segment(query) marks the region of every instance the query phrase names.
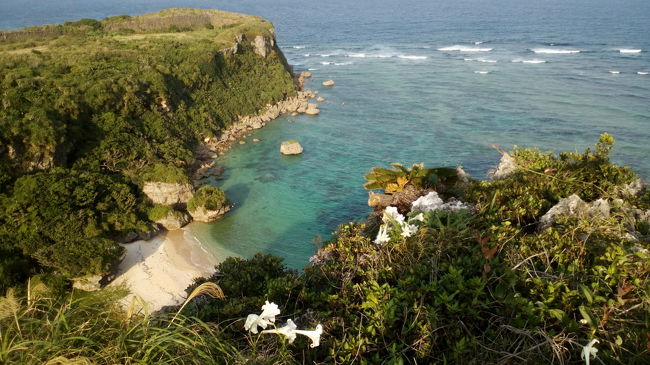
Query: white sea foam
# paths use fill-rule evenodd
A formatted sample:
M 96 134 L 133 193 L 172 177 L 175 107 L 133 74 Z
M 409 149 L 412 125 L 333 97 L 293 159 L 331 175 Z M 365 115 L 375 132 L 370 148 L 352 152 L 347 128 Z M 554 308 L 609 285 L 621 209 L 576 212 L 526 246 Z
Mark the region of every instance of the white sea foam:
M 306 53 L 302 56 L 306 57 L 310 57 L 312 55 L 310 53 Z
M 493 60 L 484 58 L 464 58 L 464 61 L 472 61 L 486 63 L 497 63 L 497 60 Z
M 608 72 L 611 74 L 620 74 L 620 71 L 613 70 Z
M 436 49 L 439 51 L 450 51 L 469 52 L 489 52 L 493 50 L 492 48 L 486 48 L 476 47 L 457 45 L 452 45 L 454 46 L 450 46 Z
M 330 62 L 325 61 L 321 62 L 320 63 L 320 64 L 325 65 L 329 65 L 334 64 L 334 62 Z
M 351 62 L 340 62 L 336 63 L 337 62 L 333 63 L 336 66 L 342 66 L 354 64 Z
M 331 54 L 321 54 L 318 56 L 323 57 L 330 57 L 333 55 Z
M 648 75 L 649 73 L 650 72 L 638 71 L 637 74 L 640 75 Z
M 622 53 L 630 54 L 633 53 L 641 53 L 642 51 L 642 49 L 619 49 L 619 52 Z
M 407 55 L 398 55 L 397 57 L 402 59 L 417 60 L 421 60 L 426 59 L 429 57 L 425 56 Z
M 304 45 L 296 45 L 292 47 L 295 49 L 303 49 L 307 47 Z
M 475 74 L 487 74 L 490 72 L 488 71 L 474 71 Z
M 474 45 L 479 45 L 485 42 L 481 41 L 476 41 L 475 40 Z
M 536 49 L 531 49 L 531 51 L 537 54 L 576 54 L 581 52 L 580 50 L 570 49 L 548 48 L 534 48 Z
M 319 69 L 317 68 L 308 68 L 308 71 L 316 71 Z
M 536 64 L 546 63 L 546 61 L 545 60 L 537 59 L 532 59 L 528 60 L 524 59 L 515 59 L 510 62 L 517 63 Z
M 366 54 L 364 53 L 350 53 L 352 54 L 348 54 L 347 57 L 358 58 L 365 58 L 366 56 Z

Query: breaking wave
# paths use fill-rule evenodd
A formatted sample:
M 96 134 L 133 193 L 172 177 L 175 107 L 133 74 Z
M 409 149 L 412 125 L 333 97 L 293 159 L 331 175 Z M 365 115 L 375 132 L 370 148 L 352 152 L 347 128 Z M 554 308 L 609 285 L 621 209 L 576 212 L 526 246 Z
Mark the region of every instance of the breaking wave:
M 476 47 L 457 45 L 452 45 L 454 46 L 450 46 L 436 49 L 439 51 L 450 51 L 469 52 L 489 52 L 493 50 L 493 48 L 486 48 Z
M 627 54 L 636 53 L 641 53 L 642 51 L 642 49 L 619 49 L 619 52 L 622 53 L 629 53 Z
M 485 63 L 497 63 L 497 60 L 493 60 L 484 58 L 464 58 L 464 61 L 473 61 Z
M 570 49 L 545 48 L 534 48 L 536 49 L 531 49 L 531 51 L 537 54 L 576 54 L 581 52 L 580 50 Z
M 525 60 L 527 59 L 515 59 L 510 62 L 517 63 L 536 64 L 546 63 L 546 61 L 545 60 L 535 59 Z

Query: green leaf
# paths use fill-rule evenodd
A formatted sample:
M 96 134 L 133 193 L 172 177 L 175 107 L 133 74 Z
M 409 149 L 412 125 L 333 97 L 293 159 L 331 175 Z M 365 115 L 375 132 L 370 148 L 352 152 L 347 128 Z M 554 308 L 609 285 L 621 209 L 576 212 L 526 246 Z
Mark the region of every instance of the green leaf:
M 584 285 L 580 284 L 579 287 L 579 288 L 583 295 L 587 300 L 589 304 L 592 304 L 593 302 L 593 294 L 589 288 Z

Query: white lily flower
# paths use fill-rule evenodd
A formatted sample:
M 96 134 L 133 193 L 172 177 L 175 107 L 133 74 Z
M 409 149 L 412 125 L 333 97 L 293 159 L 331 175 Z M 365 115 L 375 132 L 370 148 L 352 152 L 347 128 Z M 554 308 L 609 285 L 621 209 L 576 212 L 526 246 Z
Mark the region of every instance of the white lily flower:
M 596 339 L 592 339 L 585 347 L 584 345 L 581 355 L 581 359 L 585 360 L 585 364 L 588 365 L 590 364 L 590 359 L 592 356 L 595 358 L 597 354 L 598 350 L 593 345 L 600 342 Z
M 259 315 L 253 314 L 249 314 L 246 321 L 244 326 L 245 330 L 249 331 L 255 334 L 259 333 L 258 332 L 257 326 L 266 329 L 268 325 L 275 322 L 275 316 L 280 314 L 280 311 L 277 305 L 274 303 L 266 301 L 262 308 L 262 313 Z
M 318 347 L 320 343 L 320 337 L 323 331 L 323 328 L 321 324 L 318 324 L 315 330 L 310 331 L 304 330 L 297 330 L 293 331 L 297 334 L 300 334 L 306 336 L 310 338 L 312 342 L 310 345 L 311 348 Z
M 409 222 L 412 221 L 417 221 L 424 222 L 424 217 L 423 213 L 420 213 L 418 214 L 409 220 Z
M 401 224 L 404 220 L 405 219 L 403 215 L 398 212 L 396 207 L 391 206 L 387 206 L 389 207 L 386 207 L 384 212 L 383 219 L 384 223 L 389 223 L 390 221 L 389 217 L 390 218 L 395 220 L 399 223 Z
M 402 232 L 401 231 L 401 236 L 406 237 L 410 237 L 417 232 L 418 228 L 418 226 L 410 224 L 404 222 L 404 223 L 401 224 L 401 228 Z
M 296 332 L 297 327 L 294 322 L 290 319 L 288 319 L 286 324 L 282 327 L 274 329 L 261 331 L 261 334 L 270 333 L 278 334 L 283 335 L 288 339 L 289 343 L 293 343 L 296 337 Z
M 378 233 L 376 238 L 374 242 L 377 244 L 380 244 L 390 242 L 390 238 L 387 232 L 387 230 L 388 226 L 384 224 L 385 225 L 381 225 Z

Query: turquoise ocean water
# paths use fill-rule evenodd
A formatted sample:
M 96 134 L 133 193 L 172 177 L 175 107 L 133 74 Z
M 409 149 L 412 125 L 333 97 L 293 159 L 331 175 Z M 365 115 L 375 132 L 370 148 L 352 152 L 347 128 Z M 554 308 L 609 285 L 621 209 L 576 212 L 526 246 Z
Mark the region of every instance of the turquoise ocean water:
M 632 166 L 644 177 L 650 179 L 650 74 L 650 25 L 650 2 L 643 0 L 553 0 L 527 1 L 511 0 L 369 1 L 322 1 L 254 0 L 232 1 L 107 0 L 25 1 L 3 0 L 0 4 L 0 30 L 87 17 L 98 18 L 122 14 L 137 14 L 173 7 L 217 8 L 258 15 L 271 20 L 276 26 L 278 42 L 296 71 L 309 70 L 315 75 L 308 86 L 326 98 L 319 116 L 282 117 L 253 134 L 246 145 L 237 145 L 218 162 L 227 167 L 223 180 L 216 182 L 236 204 L 236 208 L 221 220 L 211 224 L 191 224 L 193 233 L 220 257 L 268 252 L 284 257 L 289 267 L 302 268 L 317 246 L 311 240 L 319 235 L 325 240 L 340 222 L 360 219 L 369 213 L 362 175 L 373 166 L 397 162 L 408 164 L 422 162 L 433 166 L 462 164 L 471 175 L 484 178 L 486 170 L 497 163 L 499 154 L 489 146 L 538 146 L 545 149 L 580 151 L 593 144 L 604 130 L 614 134 L 617 140 L 614 161 Z M 302 156 L 283 157 L 278 153 L 281 140 L 298 139 L 306 149 Z M 336 81 L 334 88 L 324 88 L 319 84 L 328 78 Z

